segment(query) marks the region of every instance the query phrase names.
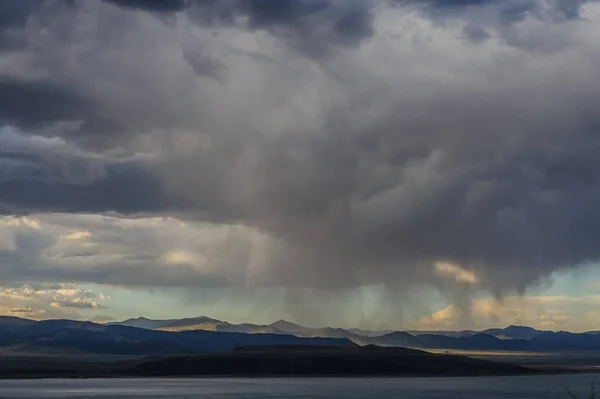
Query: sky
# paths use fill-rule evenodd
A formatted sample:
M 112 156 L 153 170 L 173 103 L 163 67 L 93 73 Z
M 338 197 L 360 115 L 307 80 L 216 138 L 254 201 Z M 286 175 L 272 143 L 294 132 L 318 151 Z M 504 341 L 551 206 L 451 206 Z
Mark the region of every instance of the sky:
M 105 322 L 140 316 L 159 318 L 209 316 L 232 322 L 270 323 L 282 318 L 312 326 L 408 329 L 481 329 L 522 323 L 543 329 L 581 331 L 600 329 L 600 130 L 600 1 L 585 0 L 0 0 L 0 314 L 37 319 L 68 318 Z

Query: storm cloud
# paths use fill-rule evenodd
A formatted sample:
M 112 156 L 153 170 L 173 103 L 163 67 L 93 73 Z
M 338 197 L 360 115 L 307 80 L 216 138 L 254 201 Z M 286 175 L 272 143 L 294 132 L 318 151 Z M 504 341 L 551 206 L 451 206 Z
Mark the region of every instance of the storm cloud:
M 57 121 L 69 121 L 80 120 L 83 114 L 87 114 L 92 108 L 87 98 L 76 93 L 69 91 L 68 87 L 45 80 L 39 81 L 26 81 L 10 76 L 0 76 L 0 119 L 3 124 L 31 127 Z
M 104 0 L 124 8 L 155 13 L 156 15 L 186 11 L 190 17 L 191 21 L 206 25 L 241 25 L 251 30 L 264 30 L 285 39 L 290 45 L 307 54 L 317 57 L 326 55 L 337 46 L 352 46 L 371 36 L 373 32 L 371 9 L 375 3 L 353 0 L 282 0 L 278 1 L 260 0 L 182 0 L 170 1 L 148 0 Z
M 105 212 L 134 213 L 162 210 L 168 208 L 168 200 L 162 195 L 159 183 L 149 170 L 151 166 L 143 158 L 129 157 L 122 158 L 100 153 L 87 152 L 59 138 L 49 138 L 41 136 L 29 136 L 11 127 L 0 128 L 0 209 L 1 213 L 24 214 L 47 211 L 54 212 Z
M 180 222 L 236 230 L 230 244 L 214 246 L 230 256 L 233 248 L 243 248 L 232 258 L 211 253 L 207 246 L 166 240 L 172 248 L 156 249 L 125 239 L 117 260 L 95 261 L 114 250 L 115 235 L 104 242 L 101 223 L 88 229 L 94 250 L 93 256 L 73 256 L 87 268 L 68 267 L 63 258 L 29 273 L 37 279 L 139 285 L 258 285 L 342 288 L 384 284 L 394 291 L 417 285 L 431 285 L 443 290 L 520 292 L 555 272 L 597 261 L 600 256 L 600 169 L 597 107 L 600 101 L 599 9 L 597 2 L 532 1 L 346 1 L 324 0 L 286 1 L 116 1 L 76 2 L 51 18 L 42 18 L 33 10 L 13 10 L 21 47 L 5 56 L 0 95 L 0 211 L 6 215 L 66 213 L 116 215 L 120 217 L 171 217 Z M 37 239 L 6 239 L 3 265 L 18 264 L 21 255 L 31 264 L 47 265 L 48 257 L 26 258 L 25 253 L 48 255 L 60 240 L 43 234 Z M 5 267 L 7 278 L 19 280 L 18 269 Z M 123 261 L 132 268 L 118 268 Z

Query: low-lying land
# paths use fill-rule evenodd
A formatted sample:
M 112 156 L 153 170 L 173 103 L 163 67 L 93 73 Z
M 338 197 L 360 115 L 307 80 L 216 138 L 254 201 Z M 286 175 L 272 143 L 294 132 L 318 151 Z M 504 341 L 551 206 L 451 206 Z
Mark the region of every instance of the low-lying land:
M 110 361 L 105 358 L 95 361 L 58 358 L 16 358 L 8 357 L 0 359 L 0 377 L 5 378 L 97 378 L 122 377 L 245 376 L 440 376 L 469 376 L 523 374 L 528 374 L 536 371 L 522 366 L 452 355 L 438 355 L 416 350 L 398 348 L 362 347 L 339 347 L 278 346 L 241 348 L 227 352 L 196 355 L 189 355 Z
M 246 375 L 250 376 L 301 375 L 335 376 L 340 375 L 379 376 L 446 376 L 524 374 L 533 371 L 525 367 L 460 356 L 431 354 L 424 351 L 400 348 L 385 348 L 372 346 L 362 347 L 260 347 L 242 348 L 224 353 L 189 356 L 182 356 L 158 359 L 147 359 L 137 362 L 128 362 L 123 369 L 126 373 L 132 372 L 137 376 L 154 376 L 175 375 L 180 376 L 203 375 Z

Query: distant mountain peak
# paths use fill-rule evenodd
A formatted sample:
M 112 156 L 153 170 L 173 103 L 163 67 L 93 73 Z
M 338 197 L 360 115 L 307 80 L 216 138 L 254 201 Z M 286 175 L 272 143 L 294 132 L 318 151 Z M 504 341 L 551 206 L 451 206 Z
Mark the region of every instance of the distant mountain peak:
M 271 324 L 270 325 L 270 326 L 279 327 L 304 327 L 295 323 L 282 319 L 279 320 Z
M 540 331 L 536 329 L 528 326 L 513 325 L 509 325 L 505 330 L 517 330 L 536 331 Z
M 271 324 L 271 325 L 278 324 L 284 324 L 293 325 L 297 325 L 297 324 L 290 322 L 284 319 L 281 319 L 277 321 Z
M 267 325 L 269 326 L 261 326 L 254 329 L 249 332 L 252 334 L 285 334 L 287 333 L 277 328 L 272 325 Z
M 414 337 L 413 335 L 407 332 L 403 331 L 396 331 L 392 332 L 383 336 L 384 337 Z
M 149 329 L 154 329 L 166 324 L 167 324 L 172 322 L 176 320 L 157 320 L 151 319 L 144 317 L 139 317 L 135 318 L 131 318 L 120 322 L 111 322 L 106 325 L 119 325 L 138 328 Z
M 481 332 L 484 333 L 489 334 L 502 339 L 531 339 L 546 332 L 527 326 L 511 325 L 505 328 L 495 328 L 486 330 Z
M 270 326 L 282 331 L 288 333 L 296 334 L 304 336 L 308 335 L 312 335 L 316 329 L 313 329 L 291 322 L 283 319 L 269 325 Z

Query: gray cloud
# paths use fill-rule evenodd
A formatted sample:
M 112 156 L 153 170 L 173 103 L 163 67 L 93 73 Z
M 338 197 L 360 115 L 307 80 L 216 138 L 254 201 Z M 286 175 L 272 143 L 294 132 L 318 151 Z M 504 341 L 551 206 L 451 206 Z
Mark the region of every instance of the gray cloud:
M 26 0 L 15 2 L 8 0 L 4 0 L 0 2 L 0 26 L 5 27 L 24 25 L 26 22 L 29 16 L 40 3 L 40 2 L 33 0 Z
M 58 10 L 64 10 L 65 7 L 73 7 L 75 0 L 24 0 L 20 1 L 0 0 L 0 51 L 14 51 L 26 44 L 26 39 L 19 35 L 19 34 L 28 23 L 31 17 L 36 16 L 44 16 L 44 18 L 52 14 Z
M 491 38 L 491 36 L 484 28 L 470 24 L 467 24 L 463 29 L 464 34 L 467 39 L 475 43 L 479 43 Z
M 529 16 L 556 21 L 561 21 L 580 18 L 581 7 L 589 1 L 587 0 L 508 0 L 504 1 L 492 0 L 392 0 L 395 4 L 404 5 L 415 5 L 436 13 L 440 11 L 451 12 L 462 12 L 479 8 L 492 7 L 499 11 L 503 21 L 507 23 L 521 21 Z
M 13 30 L 23 27 L 26 23 L 29 16 L 40 7 L 41 3 L 40 1 L 30 0 L 25 0 L 17 2 L 6 0 L 2 0 L 0 3 L 0 49 L 9 49 L 16 45 L 14 36 L 13 35 Z
M 84 300 L 78 298 L 70 300 L 62 300 L 54 302 L 53 303 L 54 306 L 65 308 L 84 309 L 105 309 L 106 307 L 95 302 L 91 300 Z
M 294 47 L 311 56 L 318 57 L 329 54 L 336 46 L 352 46 L 371 36 L 373 32 L 371 8 L 375 3 L 353 0 L 281 0 L 277 1 L 261 0 L 234 0 L 218 1 L 212 0 L 168 1 L 146 0 L 104 0 L 121 7 L 157 13 L 171 13 L 185 11 L 193 20 L 202 24 L 215 25 L 213 24 L 236 25 L 241 19 L 245 20 L 245 25 L 250 29 L 264 30 L 283 39 Z
M 56 182 L 46 182 L 39 180 L 22 180 L 8 181 L 0 183 L 0 211 L 4 213 L 20 214 L 35 212 L 116 212 L 124 214 L 163 211 L 169 208 L 169 201 L 165 198 L 155 177 L 135 165 L 122 164 L 109 167 L 106 171 L 107 175 L 91 184 L 72 184 Z
M 0 76 L 0 121 L 5 124 L 12 124 L 27 127 L 33 127 L 57 121 L 77 121 L 89 114 L 92 108 L 88 98 L 69 90 L 67 86 L 43 80 L 23 80 L 10 76 Z
M 31 98 L 16 105 L 0 101 L 0 117 L 19 126 L 25 139 L 0 148 L 0 204 L 2 213 L 67 212 L 175 215 L 185 221 L 240 224 L 271 238 L 261 243 L 261 272 L 248 273 L 252 240 L 241 239 L 217 248 L 228 254 L 241 247 L 222 273 L 197 269 L 206 264 L 195 256 L 207 250 L 189 244 L 153 250 L 137 242 L 148 234 L 139 229 L 133 243 L 123 231 L 124 247 L 115 252 L 114 233 L 87 252 L 79 248 L 46 270 L 27 269 L 39 279 L 156 285 L 215 285 L 238 284 L 338 287 L 385 284 L 395 288 L 421 283 L 468 292 L 468 280 L 436 274 L 435 262 L 447 262 L 474 275 L 474 289 L 522 290 L 557 270 L 597 260 L 600 191 L 597 156 L 597 105 L 600 99 L 597 27 L 576 18 L 580 6 L 547 1 L 508 2 L 461 3 L 463 10 L 430 31 L 431 14 L 406 13 L 404 9 L 379 8 L 352 1 L 259 2 L 253 1 L 173 3 L 121 1 L 122 9 L 105 3 L 80 3 L 67 20 L 50 21 L 42 38 L 36 28 L 22 32 L 43 41 L 39 47 L 33 39 L 19 54 L 7 59 L 10 68 L 3 85 L 17 98 Z M 35 233 L 6 240 L 3 264 L 46 264 L 38 256 L 55 247 L 56 239 Z M 97 131 L 87 122 L 99 116 L 107 123 Z M 163 23 L 155 14 L 176 14 L 175 22 Z M 119 32 L 117 39 L 106 32 L 106 22 Z M 179 267 L 164 268 L 163 254 Z M 82 262 L 87 268 L 66 267 L 67 262 Z M 209 263 L 224 265 L 215 255 Z M 84 121 L 74 128 L 64 122 Z M 116 252 L 118 260 L 103 257 Z
M 436 281 L 431 265 L 443 259 L 475 271 L 480 276 L 482 285 L 498 292 L 510 287 L 522 290 L 543 276 L 563 267 L 594 261 L 599 256 L 593 249 L 594 234 L 590 228 L 600 216 L 590 209 L 599 194 L 593 156 L 596 140 L 588 129 L 598 119 L 589 104 L 598 101 L 597 89 L 585 86 L 596 78 L 569 73 L 568 81 L 554 77 L 562 67 L 553 68 L 543 78 L 532 69 L 518 71 L 521 61 L 500 58 L 508 63 L 498 68 L 489 64 L 463 72 L 451 71 L 454 81 L 439 80 L 435 89 L 396 59 L 405 75 L 395 80 L 391 74 L 382 77 L 414 94 L 412 98 L 398 97 L 391 102 L 376 78 L 367 85 L 351 84 L 345 93 L 347 100 L 327 109 L 314 110 L 319 122 L 307 132 L 301 124 L 296 133 L 274 137 L 257 136 L 252 143 L 242 139 L 236 158 L 240 168 L 222 165 L 214 158 L 220 176 L 232 178 L 232 198 L 258 226 L 291 245 L 281 252 L 275 252 L 271 277 L 275 283 L 330 285 L 386 282 L 403 285 L 408 281 Z M 202 178 L 184 170 L 201 170 L 207 159 L 200 162 L 190 158 L 173 165 L 173 176 L 178 176 L 175 191 L 202 200 Z M 352 75 L 358 70 L 336 64 L 340 69 L 325 78 L 317 75 L 303 82 L 313 88 L 322 85 L 332 91 L 333 81 Z M 488 80 L 489 74 L 499 73 L 499 83 Z M 574 103 L 567 99 L 574 92 L 579 92 Z M 583 63 L 597 64 L 594 56 Z
M 129 159 L 116 159 L 106 155 L 87 152 L 60 139 L 37 136 L 26 136 L 13 129 L 7 127 L 0 130 L 0 209 L 1 213 L 25 213 L 51 211 L 78 212 L 108 212 L 131 213 L 155 211 L 168 208 L 168 201 L 162 193 L 157 180 L 149 171 L 150 167 L 143 160 Z
M 10 310 L 11 313 L 22 314 L 33 313 L 34 311 L 30 308 L 32 307 L 28 307 L 26 308 L 14 308 Z
M 102 0 L 126 8 L 137 9 L 146 11 L 161 12 L 174 12 L 181 11 L 189 7 L 191 2 L 188 0 Z
M 391 0 L 392 4 L 411 9 L 416 9 L 437 23 L 444 25 L 460 23 L 464 23 L 464 37 L 477 43 L 486 38 L 495 37 L 514 47 L 523 48 L 532 52 L 552 52 L 573 44 L 569 42 L 564 42 L 565 36 L 560 34 L 547 36 L 533 28 L 533 21 L 543 22 L 548 25 L 557 24 L 565 29 L 569 29 L 569 23 L 586 20 L 582 15 L 586 4 L 593 4 L 596 0 L 507 0 L 503 1 L 491 0 Z

